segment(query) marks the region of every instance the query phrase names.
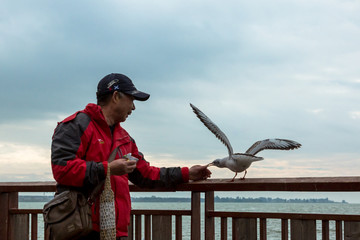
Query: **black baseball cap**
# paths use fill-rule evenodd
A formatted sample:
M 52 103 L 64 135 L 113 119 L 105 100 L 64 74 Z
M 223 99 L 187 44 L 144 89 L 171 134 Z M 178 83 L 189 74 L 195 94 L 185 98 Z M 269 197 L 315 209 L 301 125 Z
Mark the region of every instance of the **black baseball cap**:
M 145 101 L 150 97 L 150 94 L 137 90 L 130 78 L 122 74 L 118 73 L 112 73 L 110 74 L 109 74 L 104 77 L 99 81 L 96 94 L 98 98 L 105 95 L 113 92 L 116 91 L 120 92 L 133 96 L 136 100 Z

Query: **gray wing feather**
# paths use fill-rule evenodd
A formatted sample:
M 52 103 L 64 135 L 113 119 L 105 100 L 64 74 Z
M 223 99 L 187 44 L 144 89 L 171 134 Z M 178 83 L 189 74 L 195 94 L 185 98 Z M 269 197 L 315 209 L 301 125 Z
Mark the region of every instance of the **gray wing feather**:
M 266 139 L 264 140 L 255 142 L 246 152 L 248 154 L 254 155 L 261 151 L 265 149 L 285 150 L 290 150 L 295 149 L 301 147 L 301 144 L 295 141 L 284 139 Z
M 219 127 L 215 124 L 201 111 L 196 107 L 190 103 L 191 108 L 192 106 L 193 111 L 200 120 L 216 137 L 228 148 L 229 156 L 232 156 L 233 154 L 233 150 L 229 140 L 228 139 L 225 134 L 221 131 Z

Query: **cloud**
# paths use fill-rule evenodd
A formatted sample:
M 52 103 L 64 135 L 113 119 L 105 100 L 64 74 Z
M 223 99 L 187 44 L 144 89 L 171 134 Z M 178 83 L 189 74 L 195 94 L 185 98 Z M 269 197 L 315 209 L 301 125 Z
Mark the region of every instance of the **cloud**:
M 57 114 L 53 114 L 50 112 L 46 112 L 46 118 L 24 118 L 26 119 L 18 118 L 11 122 L 3 120 L 3 123 L 0 122 L 0 137 L 1 141 L 5 143 L 8 142 L 12 144 L 18 144 L 24 145 L 28 144 L 31 145 L 35 145 L 49 148 L 50 147 L 52 135 L 56 126 L 58 122 L 64 119 L 66 115 Z
M 360 163 L 358 155 L 338 154 L 332 157 L 316 158 L 302 158 L 301 155 L 297 155 L 295 151 L 278 151 L 278 157 L 265 157 L 265 160 L 258 162 L 252 164 L 248 170 L 247 178 L 272 178 L 277 177 L 281 178 L 290 177 L 305 177 L 338 176 L 357 176 L 357 171 L 360 167 Z M 0 142 L 0 165 L 2 165 L 0 172 L 1 181 L 53 181 L 50 160 L 50 149 L 27 144 L 14 144 L 6 142 Z M 172 154 L 160 153 L 161 154 L 145 155 L 146 160 L 153 166 L 162 167 L 175 167 L 179 166 L 184 167 L 190 167 L 197 164 L 204 165 L 216 158 L 216 156 L 205 156 L 201 159 L 186 159 L 178 158 Z M 235 174 L 226 168 L 222 169 L 214 167 L 209 168 L 213 173 L 211 178 L 232 178 Z M 336 159 L 342 159 L 342 164 L 341 168 L 337 167 Z M 239 173 L 237 177 L 242 177 L 244 173 Z M 263 152 L 262 156 L 267 155 Z
M 349 113 L 350 117 L 351 118 L 355 120 L 358 119 L 360 119 L 360 111 L 353 111 Z
M 304 145 L 295 153 L 264 152 L 265 159 L 274 159 L 270 164 L 268 160 L 252 166 L 248 176 L 288 176 L 337 174 L 331 169 L 341 168 L 344 175 L 353 174 L 352 162 L 343 159 L 357 159 L 360 153 L 358 148 L 360 87 L 358 62 L 360 51 L 359 3 L 355 1 L 264 1 L 252 2 L 230 1 L 223 2 L 209 1 L 151 1 L 130 2 L 107 0 L 100 3 L 80 1 L 49 2 L 3 1 L 0 11 L 0 50 L 1 78 L 0 100 L 4 103 L 0 110 L 0 142 L 17 146 L 30 146 L 42 149 L 50 149 L 51 137 L 57 122 L 76 111 L 84 108 L 88 102 L 95 102 L 96 85 L 103 76 L 111 72 L 123 72 L 133 79 L 138 88 L 151 94 L 150 100 L 144 103 L 136 102 L 136 110 L 123 125 L 135 139 L 140 149 L 152 163 L 169 166 L 177 163 L 184 165 L 207 163 L 213 158 L 224 157 L 227 153 L 225 146 L 208 131 L 190 110 L 189 103 L 193 103 L 208 115 L 228 136 L 235 151 L 244 152 L 254 141 L 275 137 L 294 139 Z M 233 174 L 223 170 L 216 169 L 221 177 Z M 7 153 L 15 154 L 20 148 L 14 148 Z M 7 161 L 0 164 L 6 166 L 9 157 L 5 154 Z M 287 156 L 295 161 L 285 161 Z M 19 171 L 26 180 L 25 172 Z M 3 155 L 8 151 L 3 147 Z M 333 167 L 323 168 L 325 164 Z M 314 167 L 307 164 L 313 162 Z
M 320 114 L 325 110 L 323 109 L 311 109 L 313 110 L 307 110 L 311 113 L 316 114 Z
M 34 146 L 27 144 L 15 144 L 7 142 L 0 142 L 0 165 L 2 166 L 0 169 L 0 181 L 8 182 L 17 181 L 52 181 L 51 163 L 50 156 L 50 150 L 42 147 Z

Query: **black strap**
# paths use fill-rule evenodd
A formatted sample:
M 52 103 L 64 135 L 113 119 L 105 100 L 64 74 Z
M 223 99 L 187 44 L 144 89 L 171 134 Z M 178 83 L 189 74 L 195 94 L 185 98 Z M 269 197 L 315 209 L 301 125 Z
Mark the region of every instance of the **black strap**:
M 101 192 L 103 188 L 105 180 L 103 180 L 96 186 L 90 194 L 88 200 L 89 203 L 92 204 L 94 203 L 98 195 L 100 195 Z M 110 155 L 107 161 L 108 163 L 108 164 L 114 160 L 116 156 L 118 148 L 115 148 Z M 110 174 L 109 172 L 106 174 Z

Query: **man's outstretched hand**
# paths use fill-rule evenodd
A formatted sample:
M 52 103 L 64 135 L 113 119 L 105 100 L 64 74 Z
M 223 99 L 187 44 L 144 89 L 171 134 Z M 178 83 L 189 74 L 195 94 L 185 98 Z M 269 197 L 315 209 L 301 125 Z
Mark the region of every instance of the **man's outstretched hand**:
M 208 168 L 207 169 L 208 165 L 200 166 L 202 165 L 195 165 L 190 168 L 189 169 L 189 179 L 192 180 L 196 181 L 199 180 L 204 180 L 210 177 L 211 176 L 211 172 Z

